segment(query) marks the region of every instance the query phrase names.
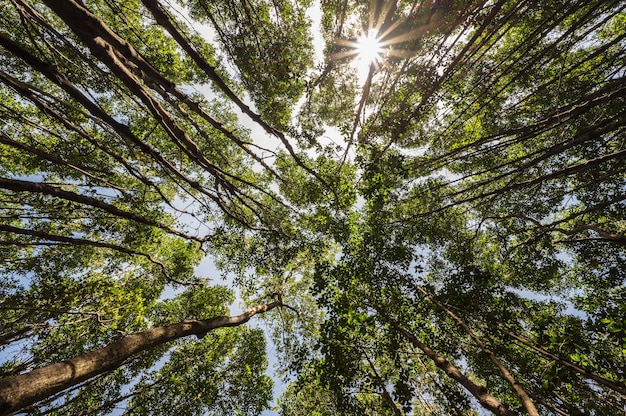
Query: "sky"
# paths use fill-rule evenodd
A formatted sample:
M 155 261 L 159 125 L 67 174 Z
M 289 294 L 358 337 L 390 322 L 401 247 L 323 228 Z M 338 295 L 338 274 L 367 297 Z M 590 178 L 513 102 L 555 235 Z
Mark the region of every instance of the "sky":
M 241 297 L 233 282 L 234 276 L 228 275 L 224 278 L 222 273 L 217 269 L 211 257 L 207 256 L 195 270 L 198 277 L 207 278 L 214 284 L 227 286 L 234 290 L 236 298 L 230 309 L 231 315 L 239 315 L 245 308 Z M 277 137 L 270 135 L 261 127 L 235 107 L 233 109 L 237 115 L 241 124 L 250 131 L 250 135 L 254 143 L 273 152 L 278 151 L 283 147 L 280 141 Z M 324 63 L 324 41 L 321 34 L 321 18 L 322 14 L 320 0 L 315 0 L 307 12 L 310 22 L 311 34 L 313 40 L 315 68 Z M 269 335 L 270 331 L 267 324 L 262 317 L 256 317 L 247 325 L 262 329 L 266 336 L 267 346 L 267 355 L 269 363 L 268 374 L 274 381 L 274 397 L 279 397 L 287 385 L 276 376 L 275 369 L 277 362 L 276 347 Z M 319 139 L 321 145 L 325 146 L 331 143 L 345 147 L 345 142 L 336 128 L 327 128 L 326 132 Z M 370 60 L 375 58 L 369 55 L 363 60 L 356 57 L 353 62 L 358 72 L 358 76 L 362 84 L 368 73 Z M 192 27 L 215 46 L 219 43 L 212 41 L 215 34 L 209 26 L 194 22 Z M 184 223 L 192 230 L 202 226 L 190 217 L 179 214 L 179 220 Z M 165 299 L 172 298 L 183 290 L 167 287 L 160 298 Z M 212 93 L 208 86 L 197 85 L 189 87 L 210 98 Z M 14 355 L 12 350 L 1 350 L 0 355 L 0 363 L 9 357 Z M 184 10 L 178 8 L 179 17 L 192 24 Z M 268 410 L 261 414 L 267 416 L 279 414 L 274 410 Z M 370 44 L 367 50 L 362 51 L 365 55 L 367 51 L 378 49 L 376 45 Z M 178 199 L 174 204 L 180 207 L 185 207 L 185 202 Z M 304 104 L 304 96 L 296 107 L 295 114 L 297 114 L 300 106 Z M 244 99 L 245 104 L 250 106 L 254 110 L 254 104 L 248 99 Z M 177 7 L 175 3 L 171 2 L 169 7 Z M 20 345 L 12 346 L 19 349 Z M 202 234 L 201 227 L 198 232 Z M 363 39 L 368 39 L 366 35 Z M 275 402 L 270 405 L 275 406 Z

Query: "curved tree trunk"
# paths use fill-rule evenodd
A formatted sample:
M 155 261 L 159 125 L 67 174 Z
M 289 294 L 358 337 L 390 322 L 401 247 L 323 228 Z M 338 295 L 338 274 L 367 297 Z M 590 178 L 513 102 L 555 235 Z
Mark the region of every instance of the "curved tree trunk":
M 100 349 L 86 353 L 66 361 L 49 365 L 20 375 L 0 380 L 0 414 L 4 415 L 14 412 L 99 374 L 120 367 L 130 357 L 140 352 L 148 350 L 168 342 L 187 336 L 194 335 L 200 338 L 216 328 L 238 326 L 245 323 L 254 315 L 268 311 L 282 305 L 282 301 L 276 301 L 271 303 L 257 306 L 237 316 L 220 316 L 202 320 L 185 321 L 166 326 L 152 328 L 117 340 Z
M 414 346 L 419 349 L 434 362 L 437 367 L 444 371 L 446 375 L 460 384 L 476 398 L 483 408 L 490 410 L 494 414 L 500 416 L 513 416 L 516 414 L 510 410 L 502 403 L 488 392 L 485 388 L 474 383 L 449 361 L 444 357 L 440 355 L 419 340 L 416 336 L 406 329 L 397 321 L 389 316 L 379 307 L 372 305 L 382 318 L 387 322 L 400 334 Z
M 476 336 L 466 323 L 432 295 L 416 284 L 413 286 L 422 293 L 432 302 L 445 312 L 449 316 L 459 324 L 472 339 L 479 346 L 483 352 L 498 369 L 501 373 L 503 377 L 511 386 L 520 399 L 528 414 L 532 416 L 540 416 L 534 404 L 527 393 L 514 377 L 491 350 Z

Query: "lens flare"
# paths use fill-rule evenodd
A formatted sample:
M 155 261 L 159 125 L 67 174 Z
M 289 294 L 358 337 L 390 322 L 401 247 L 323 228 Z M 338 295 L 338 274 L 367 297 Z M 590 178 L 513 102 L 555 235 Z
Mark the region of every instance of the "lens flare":
M 357 45 L 356 47 L 358 60 L 367 65 L 374 63 L 380 59 L 382 51 L 382 46 L 376 30 L 371 30 L 366 34 L 361 35 L 357 40 Z
M 382 46 L 378 37 L 378 33 L 374 30 L 371 30 L 365 34 L 361 35 L 357 40 L 357 55 L 359 60 L 364 64 L 370 65 L 368 64 L 374 63 L 380 59 L 380 55 L 383 50 Z

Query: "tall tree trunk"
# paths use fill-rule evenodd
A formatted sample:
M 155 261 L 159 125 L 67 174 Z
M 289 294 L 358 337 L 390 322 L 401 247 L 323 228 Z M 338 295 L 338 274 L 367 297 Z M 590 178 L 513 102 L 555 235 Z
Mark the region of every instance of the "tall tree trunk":
M 532 416 L 540 416 L 534 404 L 527 393 L 514 377 L 491 350 L 476 336 L 466 323 L 433 296 L 418 285 L 413 286 L 422 293 L 432 302 L 445 312 L 449 316 L 458 323 L 494 364 L 501 373 L 503 377 L 511 386 L 520 399 L 528 414 Z
M 405 328 L 397 321 L 389 316 L 379 307 L 371 305 L 385 321 L 389 323 L 392 327 L 415 347 L 419 349 L 434 362 L 437 367 L 444 371 L 446 375 L 457 382 L 473 395 L 484 408 L 489 410 L 499 416 L 513 416 L 516 414 L 510 410 L 502 403 L 489 393 L 485 388 L 474 383 L 449 361 L 444 357 L 438 354 L 423 343 L 413 334 Z
M 14 412 L 99 374 L 120 367 L 127 359 L 140 352 L 149 350 L 165 343 L 187 336 L 194 335 L 202 339 L 208 332 L 217 328 L 238 326 L 245 323 L 254 315 L 268 311 L 282 305 L 281 300 L 270 303 L 256 306 L 240 315 L 234 316 L 220 316 L 202 320 L 185 321 L 162 327 L 157 327 L 124 337 L 100 349 L 83 354 L 67 361 L 53 364 L 16 376 L 0 380 L 0 414 L 4 415 Z
M 593 380 L 604 387 L 613 390 L 621 395 L 626 396 L 626 386 L 620 381 L 608 379 L 597 373 L 585 369 L 568 360 L 564 359 L 557 355 L 539 346 L 534 344 L 529 340 L 521 336 L 509 331 L 499 329 L 503 334 L 507 335 L 521 343 L 523 345 L 535 351 L 543 356 L 556 362 L 563 366 L 568 368 L 576 372 L 585 378 Z
M 20 193 L 28 193 L 46 195 L 74 202 L 96 208 L 118 217 L 139 223 L 159 228 L 171 234 L 195 241 L 204 242 L 204 240 L 195 236 L 182 233 L 164 224 L 146 217 L 138 215 L 131 211 L 121 209 L 113 205 L 94 197 L 83 195 L 41 182 L 36 182 L 0 177 L 0 188 Z

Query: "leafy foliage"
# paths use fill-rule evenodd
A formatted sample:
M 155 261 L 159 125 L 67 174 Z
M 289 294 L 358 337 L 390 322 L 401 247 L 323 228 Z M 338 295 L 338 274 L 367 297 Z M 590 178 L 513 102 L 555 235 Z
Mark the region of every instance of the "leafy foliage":
M 237 297 L 249 305 L 282 305 L 264 316 L 279 364 L 276 371 L 288 384 L 275 410 L 284 415 L 371 414 L 478 414 L 480 406 L 497 415 L 623 414 L 626 394 L 625 210 L 626 2 L 614 0 L 484 1 L 226 1 L 88 0 L 11 0 L 0 5 L 0 202 L 0 369 L 3 382 L 109 345 L 141 331 L 224 316 Z M 108 414 L 123 408 L 129 414 L 259 414 L 270 406 L 272 381 L 266 373 L 265 335 L 261 329 L 238 326 L 206 333 L 200 340 L 179 339 L 141 351 L 119 366 L 67 386 L 22 410 L 34 414 Z M 352 62 L 361 33 L 372 28 L 380 36 L 381 57 L 362 72 Z M 232 287 L 212 285 L 198 266 L 205 257 L 211 258 Z M 323 63 L 315 60 L 319 42 L 325 42 Z

